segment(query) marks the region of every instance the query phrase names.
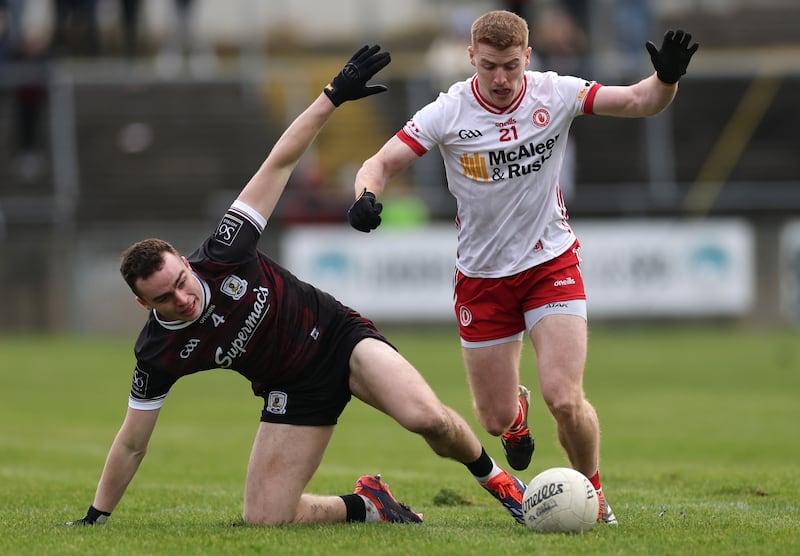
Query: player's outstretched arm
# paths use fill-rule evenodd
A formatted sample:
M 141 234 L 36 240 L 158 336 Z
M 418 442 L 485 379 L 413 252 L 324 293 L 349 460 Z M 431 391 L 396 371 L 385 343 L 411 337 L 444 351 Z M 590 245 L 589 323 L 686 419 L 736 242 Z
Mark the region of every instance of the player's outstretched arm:
M 368 233 L 379 226 L 381 222 L 382 205 L 377 199 L 383 191 L 388 180 L 400 173 L 420 157 L 395 135 L 389 139 L 377 153 L 365 161 L 357 173 L 355 180 L 355 186 L 356 200 L 348 210 L 348 220 L 351 226 L 357 230 Z
M 367 85 L 368 81 L 390 62 L 390 53 L 380 51 L 380 45 L 362 47 L 357 51 L 308 108 L 301 113 L 283 133 L 272 149 L 264 162 L 242 191 L 238 199 L 259 211 L 266 219 L 270 217 L 287 182 L 298 161 L 314 140 L 337 106 L 345 102 L 359 99 L 386 91 L 387 87 L 383 85 Z
M 87 525 L 104 524 L 121 499 L 128 485 L 133 478 L 144 456 L 159 413 L 159 409 L 146 411 L 129 408 L 124 421 L 109 451 L 95 495 L 94 501 L 83 518 L 67 523 L 69 525 Z
M 655 70 L 654 74 L 633 85 L 625 87 L 612 86 L 600 88 L 594 100 L 594 110 L 595 114 L 627 117 L 643 117 L 656 115 L 668 107 L 676 96 L 678 80 L 686 73 L 690 60 L 699 47 L 698 43 L 691 44 L 692 35 L 682 30 L 666 32 L 660 50 L 652 41 L 645 44 Z

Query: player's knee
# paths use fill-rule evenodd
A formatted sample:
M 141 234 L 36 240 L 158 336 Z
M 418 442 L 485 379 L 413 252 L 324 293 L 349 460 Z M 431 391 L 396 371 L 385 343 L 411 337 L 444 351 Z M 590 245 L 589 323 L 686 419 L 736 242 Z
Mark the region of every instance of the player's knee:
M 567 424 L 577 421 L 581 411 L 584 401 L 582 394 L 567 391 L 563 391 L 544 398 L 549 410 L 557 422 L 563 424 Z
M 278 523 L 274 522 L 267 516 L 261 513 L 252 511 L 245 508 L 242 513 L 242 517 L 245 524 L 257 526 L 269 526 L 278 525 Z
M 245 508 L 242 514 L 243 522 L 249 525 L 268 527 L 286 525 L 293 522 L 293 518 L 278 513 L 264 512 L 256 511 L 252 509 Z
M 265 527 L 274 526 L 279 526 L 293 523 L 297 521 L 297 509 L 287 502 L 279 503 L 274 500 L 267 500 L 262 497 L 254 496 L 250 493 L 246 491 L 242 515 L 243 520 L 246 524 Z
M 506 432 L 513 424 L 517 416 L 518 410 L 516 405 L 500 408 L 480 407 L 476 405 L 475 412 L 478 420 L 484 430 L 492 436 L 499 436 Z
M 440 404 L 433 406 L 418 406 L 412 413 L 406 417 L 404 424 L 405 428 L 426 438 L 439 438 L 447 436 L 453 427 L 451 416 L 444 406 Z
M 499 419 L 492 417 L 482 420 L 482 425 L 485 431 L 493 436 L 499 436 L 506 432 L 510 428 L 513 423 L 513 419 Z

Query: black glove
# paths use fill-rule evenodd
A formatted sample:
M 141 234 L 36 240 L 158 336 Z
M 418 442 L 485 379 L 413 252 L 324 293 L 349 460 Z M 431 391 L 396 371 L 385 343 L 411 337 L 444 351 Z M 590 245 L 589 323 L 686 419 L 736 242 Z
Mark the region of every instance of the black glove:
M 102 525 L 106 523 L 111 514 L 97 509 L 92 504 L 88 509 L 85 517 L 75 521 L 68 522 L 65 524 L 69 526 L 90 525 Z
M 380 214 L 383 207 L 372 192 L 367 191 L 365 187 L 363 192 L 348 210 L 348 219 L 351 226 L 357 230 L 368 233 L 379 226 L 381 222 Z
M 365 45 L 357 51 L 343 68 L 323 90 L 331 101 L 337 107 L 346 101 L 359 99 L 379 93 L 389 90 L 385 85 L 365 85 L 371 78 L 391 61 L 389 52 L 378 53 L 381 47 L 377 45 L 370 47 Z
M 690 60 L 699 47 L 699 43 L 695 43 L 690 47 L 692 35 L 681 30 L 674 31 L 670 30 L 665 33 L 661 49 L 659 51 L 653 42 L 648 41 L 646 47 L 658 77 L 664 83 L 673 84 L 678 82 L 681 76 L 685 74 Z

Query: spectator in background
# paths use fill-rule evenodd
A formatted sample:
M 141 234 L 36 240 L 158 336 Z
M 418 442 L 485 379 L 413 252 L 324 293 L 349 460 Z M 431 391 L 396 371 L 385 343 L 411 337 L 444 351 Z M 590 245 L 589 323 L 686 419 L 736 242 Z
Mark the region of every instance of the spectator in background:
M 555 2 L 566 10 L 579 28 L 587 32 L 591 27 L 590 16 L 591 18 L 591 9 L 589 0 L 555 0 Z
M 19 44 L 22 27 L 22 11 L 24 3 L 23 0 L 0 0 L 0 67 L 12 57 L 15 46 Z
M 212 47 L 195 32 L 193 20 L 196 15 L 196 4 L 194 0 L 172 0 L 173 10 L 173 24 L 172 29 L 168 30 L 156 59 L 156 65 L 158 72 L 167 77 L 175 76 L 188 69 L 191 74 L 198 77 L 206 77 L 213 74 L 217 68 L 217 59 Z
M 11 24 L 11 15 L 7 0 L 0 0 L 0 79 L 4 78 L 5 70 L 5 66 L 11 55 L 12 35 Z
M 42 136 L 42 120 L 47 98 L 47 43 L 29 35 L 23 39 L 22 50 L 19 63 L 23 64 L 17 74 L 21 81 L 15 87 L 17 141 L 18 155 L 18 172 L 23 181 L 33 181 L 40 177 L 45 168 L 44 143 Z
M 641 48 L 653 31 L 653 14 L 649 0 L 615 0 L 615 21 L 620 53 L 622 57 L 622 80 L 640 74 L 642 67 L 646 65 L 647 59 Z
M 139 25 L 141 9 L 141 4 L 140 0 L 120 0 L 121 13 L 120 14 L 123 37 L 123 48 L 125 56 L 129 58 L 135 58 L 139 53 Z
M 49 42 L 43 33 L 22 29 L 22 5 L 16 0 L 0 0 L 0 83 L 11 86 L 14 104 L 14 129 L 15 162 L 17 174 L 23 182 L 30 182 L 39 178 L 45 169 L 44 144 L 42 136 L 42 117 L 47 99 L 48 61 Z M 13 63 L 13 72 L 9 70 Z
M 588 48 L 588 37 L 585 31 L 570 12 L 561 5 L 555 3 L 545 5 L 534 13 L 531 19 L 531 45 L 533 50 L 531 63 L 538 71 L 554 71 L 561 74 L 583 75 L 585 71 L 583 60 Z
M 531 65 L 538 71 L 552 71 L 564 75 L 584 75 L 586 70 L 585 57 L 588 46 L 588 37 L 575 18 L 565 7 L 558 3 L 547 3 L 539 8 L 532 16 L 531 38 L 532 46 Z M 577 157 L 575 141 L 572 136 L 568 136 L 566 149 L 559 178 L 559 182 L 565 201 L 573 200 L 575 193 L 576 167 Z
M 527 18 L 527 11 L 529 3 L 529 0 L 505 0 L 501 3 L 501 7 L 506 10 L 516 14 L 523 18 Z
M 98 55 L 100 51 L 100 40 L 96 9 L 97 0 L 54 0 L 54 12 L 55 16 L 52 47 L 57 55 Z
M 446 91 L 454 82 L 464 79 L 474 74 L 474 68 L 469 62 L 467 54 L 469 45 L 471 24 L 477 15 L 472 8 L 465 7 L 454 9 L 448 16 L 445 31 L 442 35 L 433 40 L 426 53 L 425 61 L 428 74 L 434 92 Z

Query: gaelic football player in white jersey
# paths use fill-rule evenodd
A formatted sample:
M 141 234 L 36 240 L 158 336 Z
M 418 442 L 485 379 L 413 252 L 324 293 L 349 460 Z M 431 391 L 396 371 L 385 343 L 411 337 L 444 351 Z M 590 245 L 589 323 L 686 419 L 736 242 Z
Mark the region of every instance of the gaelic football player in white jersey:
M 587 347 L 587 313 L 584 286 L 580 271 L 579 243 L 567 220 L 567 212 L 558 180 L 570 125 L 577 116 L 594 114 L 623 117 L 652 117 L 669 106 L 676 94 L 677 85 L 698 45 L 684 31 L 666 32 L 661 48 L 646 44 L 656 72 L 631 86 L 606 86 L 581 78 L 528 70 L 531 53 L 527 22 L 512 12 L 497 10 L 481 15 L 471 26 L 471 43 L 465 51 L 477 73 L 454 86 L 417 112 L 376 154 L 364 162 L 355 179 L 356 201 L 347 213 L 352 227 L 366 233 L 380 225 L 381 196 L 387 181 L 436 146 L 444 161 L 448 189 L 457 201 L 458 242 L 454 303 L 465 363 L 479 423 L 492 435 L 500 436 L 510 466 L 518 470 L 527 469 L 535 446 L 527 421 L 530 391 L 520 384 L 519 369 L 523 336 L 528 335 L 535 350 L 541 394 L 557 424 L 558 437 L 572 466 L 590 479 L 602 500 L 598 521 L 615 525 L 617 521 L 603 494 L 599 470 L 599 424 L 596 411 L 584 395 L 583 378 Z

